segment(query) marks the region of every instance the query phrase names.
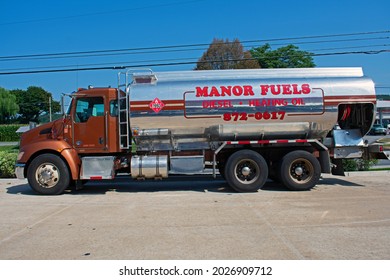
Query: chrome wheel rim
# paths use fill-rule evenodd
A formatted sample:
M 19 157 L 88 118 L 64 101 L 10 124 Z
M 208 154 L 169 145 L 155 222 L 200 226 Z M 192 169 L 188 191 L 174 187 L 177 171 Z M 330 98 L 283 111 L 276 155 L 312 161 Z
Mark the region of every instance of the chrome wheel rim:
M 256 162 L 250 159 L 243 159 L 238 162 L 235 166 L 235 176 L 237 180 L 244 184 L 250 184 L 256 181 L 259 177 L 260 170 Z
M 43 163 L 36 169 L 36 173 L 35 174 L 36 180 L 39 184 L 41 186 L 44 188 L 52 188 L 58 184 L 60 175 L 58 168 L 53 164 L 49 163 Z
M 303 184 L 309 181 L 313 178 L 314 174 L 314 167 L 310 161 L 306 159 L 301 158 L 296 160 L 292 162 L 289 169 L 290 172 L 290 176 L 293 181 L 299 184 Z

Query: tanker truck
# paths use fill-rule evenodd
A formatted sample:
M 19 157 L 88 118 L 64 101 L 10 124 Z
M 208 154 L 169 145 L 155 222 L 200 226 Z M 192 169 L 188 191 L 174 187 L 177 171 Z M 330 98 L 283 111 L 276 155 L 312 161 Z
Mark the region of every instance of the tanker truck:
M 208 172 L 211 179 L 220 174 L 231 188 L 239 192 L 252 192 L 260 190 L 269 178 L 279 182 L 291 190 L 309 190 L 317 184 L 322 173 L 342 174 L 342 158 L 387 158 L 381 145 L 368 145 L 363 139 L 375 120 L 376 108 L 376 95 L 373 81 L 364 75 L 361 68 L 312 68 L 308 69 L 270 69 L 156 72 L 150 70 L 124 70 L 118 74 L 118 87 L 80 89 L 72 94 L 70 106 L 62 119 L 39 126 L 22 134 L 15 172 L 18 178 L 27 178 L 32 189 L 41 194 L 57 195 L 72 185 L 79 189 L 86 180 L 109 180 L 120 174 L 136 180 L 163 179 L 172 174 L 194 175 Z

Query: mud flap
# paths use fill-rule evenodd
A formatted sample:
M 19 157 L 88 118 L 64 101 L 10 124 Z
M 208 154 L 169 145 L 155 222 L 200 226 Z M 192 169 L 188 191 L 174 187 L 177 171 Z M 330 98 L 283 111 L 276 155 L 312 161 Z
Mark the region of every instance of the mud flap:
M 333 159 L 332 161 L 333 165 L 332 170 L 332 174 L 335 175 L 341 176 L 345 176 L 344 170 L 343 168 L 342 159 Z
M 327 173 L 327 174 L 331 173 L 331 164 L 329 155 L 329 151 L 327 150 L 323 150 L 319 152 L 319 159 L 321 167 L 321 172 L 323 173 Z

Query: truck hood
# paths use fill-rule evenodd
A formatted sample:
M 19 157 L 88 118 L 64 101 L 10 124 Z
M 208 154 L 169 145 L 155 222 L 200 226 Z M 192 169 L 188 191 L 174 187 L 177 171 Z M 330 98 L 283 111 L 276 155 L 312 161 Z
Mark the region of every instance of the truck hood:
M 54 122 L 47 123 L 34 128 L 22 133 L 21 137 L 20 146 L 21 147 L 25 145 L 40 141 L 42 141 L 46 139 L 52 139 L 52 130 L 53 124 L 57 121 L 52 121 Z

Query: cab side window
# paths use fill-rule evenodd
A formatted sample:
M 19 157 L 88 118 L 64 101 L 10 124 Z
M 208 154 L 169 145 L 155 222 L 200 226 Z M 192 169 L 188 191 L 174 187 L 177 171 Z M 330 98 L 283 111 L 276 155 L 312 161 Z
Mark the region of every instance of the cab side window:
M 114 100 L 110 101 L 110 116 L 115 117 L 119 116 L 118 115 L 118 104 L 117 100 Z
M 87 122 L 90 117 L 104 116 L 104 101 L 103 97 L 83 97 L 77 99 L 76 108 L 75 118 L 75 122 L 82 123 Z

